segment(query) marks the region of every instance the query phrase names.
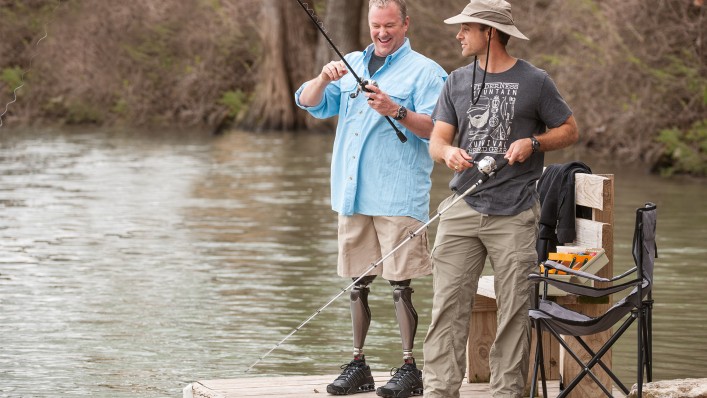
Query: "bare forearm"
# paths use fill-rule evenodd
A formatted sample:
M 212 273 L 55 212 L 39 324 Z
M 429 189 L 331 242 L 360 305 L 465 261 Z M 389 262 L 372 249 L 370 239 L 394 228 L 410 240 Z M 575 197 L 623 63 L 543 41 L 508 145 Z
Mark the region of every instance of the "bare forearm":
M 428 115 L 412 112 L 408 110 L 407 116 L 403 119 L 399 121 L 403 126 L 412 132 L 416 135 L 421 138 L 430 138 L 432 132 L 433 126 L 432 118 Z M 397 115 L 397 109 L 396 112 Z
M 579 136 L 577 124 L 573 116 L 570 116 L 565 123 L 555 128 L 549 130 L 545 133 L 538 136 L 536 138 L 540 143 L 539 149 L 544 152 L 562 149 L 572 145 L 578 141 Z
M 578 129 L 574 117 L 570 116 L 563 124 L 534 137 L 539 143 L 539 147 L 537 149 L 541 152 L 547 152 L 564 148 L 574 144 L 578 139 Z M 505 155 L 511 165 L 517 162 L 523 162 L 529 158 L 533 152 L 532 138 L 523 138 L 512 142 Z
M 329 82 L 319 76 L 307 82 L 305 87 L 300 94 L 299 99 L 300 104 L 307 107 L 312 107 L 320 104 L 323 98 L 324 92 Z
M 432 134 L 430 138 L 429 145 L 429 153 L 434 162 L 443 163 L 445 162 L 445 153 L 451 146 L 446 137 L 442 137 L 441 135 L 437 134 Z

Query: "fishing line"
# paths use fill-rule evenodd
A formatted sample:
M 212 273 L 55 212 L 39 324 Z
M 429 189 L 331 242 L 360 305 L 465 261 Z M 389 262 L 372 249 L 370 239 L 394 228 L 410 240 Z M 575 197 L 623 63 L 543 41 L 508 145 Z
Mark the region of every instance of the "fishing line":
M 443 209 L 440 210 L 425 223 L 416 230 L 408 233 L 408 237 L 403 240 L 394 248 L 375 262 L 361 275 L 328 301 L 328 302 L 317 310 L 257 360 L 246 369 L 243 373 L 248 373 L 258 364 L 325 309 L 351 288 L 365 277 L 386 259 L 392 255 L 401 247 L 417 236 L 446 211 L 473 191 L 481 184 L 486 181 L 508 164 L 507 160 L 503 159 L 498 162 L 491 156 L 487 156 L 477 163 L 477 168 L 481 175 L 478 181 L 460 194 Z M 467 185 L 475 179 L 471 179 L 462 186 Z
M 329 37 L 324 28 L 323 24 L 316 16 L 314 10 L 300 0 L 297 1 L 305 11 L 309 17 L 339 57 L 344 63 L 355 79 L 358 83 L 360 91 L 372 92 L 364 87 L 369 84 L 377 86 L 376 82 L 372 80 L 364 80 L 359 77 L 351 66 Z M 388 116 L 383 116 L 394 130 L 399 140 L 403 143 L 407 142 L 407 137 L 400 131 Z M 354 98 L 354 94 L 350 94 Z
M 64 1 L 60 0 L 59 2 L 50 13 L 50 19 L 43 24 L 44 31 L 44 35 L 35 43 L 34 47 L 34 51 L 29 60 L 29 65 L 27 69 L 23 70 L 20 76 L 20 82 L 18 86 L 13 89 L 13 99 L 6 103 L 4 111 L 0 115 L 0 128 L 3 127 L 3 118 L 9 110 L 9 106 L 17 101 L 17 93 L 25 84 L 24 78 L 32 69 L 32 64 L 35 57 L 39 54 L 38 47 L 40 42 L 48 37 L 48 31 L 47 27 L 54 19 L 55 13 L 58 8 Z

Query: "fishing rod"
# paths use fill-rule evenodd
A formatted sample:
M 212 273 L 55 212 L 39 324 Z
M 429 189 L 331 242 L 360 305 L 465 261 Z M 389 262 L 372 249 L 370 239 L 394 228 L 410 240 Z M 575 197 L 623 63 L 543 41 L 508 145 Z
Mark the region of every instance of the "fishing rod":
M 481 184 L 486 181 L 507 165 L 508 161 L 503 159 L 497 163 L 495 159 L 491 156 L 487 156 L 477 163 L 477 169 L 480 171 L 481 175 L 478 181 L 459 195 L 450 203 L 438 212 L 427 222 L 414 231 L 409 233 L 409 235 L 387 254 L 383 256 L 375 262 L 361 275 L 311 315 L 309 317 L 246 369 L 244 373 L 248 372 L 303 327 L 342 295 L 360 281 L 383 262 L 383 261 L 391 256 L 404 245 L 416 237 L 445 212 L 459 201 L 467 196 Z
M 307 7 L 301 0 L 296 0 L 301 6 L 336 53 L 346 66 L 356 80 L 359 86 L 357 93 L 352 93 L 350 98 L 355 98 L 359 91 L 374 92 L 364 87 L 369 84 L 376 86 L 378 86 L 374 80 L 365 80 L 359 77 L 351 66 L 329 37 L 316 17 L 313 10 Z M 394 130 L 399 140 L 403 143 L 407 142 L 407 137 L 399 130 L 388 116 L 383 116 Z

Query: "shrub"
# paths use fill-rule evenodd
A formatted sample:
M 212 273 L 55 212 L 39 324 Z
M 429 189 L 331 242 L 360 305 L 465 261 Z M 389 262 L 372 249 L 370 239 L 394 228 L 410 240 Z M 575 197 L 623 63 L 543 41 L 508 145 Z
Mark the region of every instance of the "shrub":
M 658 171 L 663 175 L 668 176 L 676 174 L 689 174 L 703 177 L 707 177 L 707 119 L 702 119 L 704 120 L 694 123 L 689 129 L 683 130 L 676 128 L 662 130 L 656 140 L 664 146 L 664 151 L 657 165 Z

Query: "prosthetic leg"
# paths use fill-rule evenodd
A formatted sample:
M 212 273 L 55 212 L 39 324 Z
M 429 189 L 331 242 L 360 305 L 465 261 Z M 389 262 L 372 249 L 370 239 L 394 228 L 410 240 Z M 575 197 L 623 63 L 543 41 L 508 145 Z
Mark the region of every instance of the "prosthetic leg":
M 370 324 L 371 320 L 371 314 L 368 302 L 369 285 L 377 277 L 375 276 L 367 276 L 363 278 L 355 284 L 350 293 L 350 303 L 353 333 L 354 353 L 353 351 L 354 358 L 350 363 L 341 367 L 344 369 L 340 376 L 332 383 L 327 386 L 327 393 L 335 395 L 346 395 L 363 392 L 373 391 L 375 388 L 374 380 L 371 373 L 370 367 L 366 364 L 363 352 L 363 347 Z
M 413 349 L 414 339 L 418 323 L 418 315 L 412 303 L 411 296 L 414 291 L 410 286 L 410 280 L 403 281 L 389 281 L 394 288 L 393 294 L 395 311 L 399 326 L 402 343 L 403 353 L 403 365 L 397 369 L 395 373 L 388 383 L 377 389 L 377 395 L 381 397 L 388 398 L 418 396 L 423 394 L 422 374 L 421 370 L 417 369 L 413 354 Z
M 355 359 L 363 355 L 363 348 L 371 320 L 371 314 L 368 302 L 369 286 L 377 276 L 368 276 L 361 279 L 352 289 L 350 293 L 350 304 L 352 323 L 354 350 L 353 354 Z
M 418 323 L 418 315 L 411 301 L 411 296 L 414 291 L 410 286 L 410 279 L 403 281 L 390 281 L 390 284 L 394 287 L 393 296 L 396 315 L 399 324 L 399 328 L 402 342 L 403 354 L 403 359 L 405 360 L 413 358 L 413 348 L 414 340 Z

